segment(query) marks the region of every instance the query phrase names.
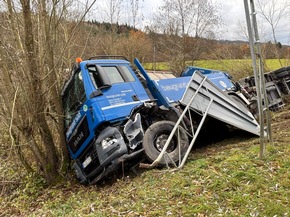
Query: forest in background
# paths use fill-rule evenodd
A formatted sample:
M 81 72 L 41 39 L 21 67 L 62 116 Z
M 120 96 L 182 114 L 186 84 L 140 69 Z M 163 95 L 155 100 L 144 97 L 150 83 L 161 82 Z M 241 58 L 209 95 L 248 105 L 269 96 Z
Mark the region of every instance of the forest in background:
M 87 32 L 90 33 L 90 37 L 89 41 L 96 39 L 95 44 L 90 44 L 83 53 L 84 59 L 94 55 L 113 54 L 124 55 L 132 62 L 135 57 L 145 63 L 162 62 L 167 62 L 169 70 L 178 73 L 184 69 L 188 61 L 193 66 L 196 60 L 215 60 L 238 59 L 250 59 L 250 50 L 248 42 L 244 41 L 228 41 L 204 38 L 185 36 L 181 37 L 177 35 L 168 36 L 167 34 L 161 34 L 147 29 L 147 31 L 142 31 L 130 26 L 93 21 L 85 22 L 83 24 Z M 275 59 L 278 57 L 281 59 L 289 59 L 290 55 L 290 46 L 279 43 L 275 44 L 269 41 L 268 43 L 261 43 L 263 59 Z M 284 66 L 282 63 L 280 67 Z

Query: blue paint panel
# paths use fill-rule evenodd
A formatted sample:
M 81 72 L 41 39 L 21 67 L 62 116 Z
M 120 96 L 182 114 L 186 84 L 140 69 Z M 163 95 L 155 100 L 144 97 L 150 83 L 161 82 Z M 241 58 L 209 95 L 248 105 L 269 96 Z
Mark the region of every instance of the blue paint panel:
M 133 100 L 133 96 L 137 94 L 136 93 L 129 82 L 125 83 L 121 83 L 113 84 L 110 88 L 102 90 L 103 94 L 102 96 L 97 97 L 98 103 L 104 116 L 107 121 L 112 122 L 119 119 L 123 119 L 128 116 L 129 116 L 133 108 L 143 103 L 139 100 L 136 100 L 138 101 Z
M 182 77 L 187 76 L 192 76 L 193 74 L 196 70 L 203 74 L 204 75 L 213 83 L 219 88 L 224 91 L 226 90 L 230 90 L 235 88 L 235 86 L 232 81 L 231 78 L 231 77 L 228 73 L 221 71 L 209 69 L 202 68 L 190 66 L 188 66 L 185 71 L 181 74 Z
M 206 77 L 219 88 L 224 91 L 227 90 L 229 90 L 235 88 L 234 84 L 232 82 L 225 74 L 221 72 L 216 72 L 218 73 L 209 74 L 205 74 Z
M 105 119 L 103 115 L 100 110 L 97 109 L 97 102 L 95 98 L 89 100 L 87 100 L 80 109 L 79 112 L 80 115 L 75 117 L 74 123 L 75 121 L 75 126 L 76 126 L 81 123 L 80 122 L 82 118 L 82 117 L 86 116 L 88 126 L 89 130 L 89 135 L 80 147 L 75 153 L 71 150 L 69 146 L 68 147 L 71 155 L 73 159 L 76 159 L 82 152 L 93 139 L 95 134 L 95 129 L 104 122 L 105 122 Z M 66 138 L 68 142 L 73 136 L 76 132 L 76 128 L 74 127 L 73 126 L 73 131 L 68 132 Z
M 134 60 L 134 62 L 135 64 L 140 71 L 142 75 L 143 75 L 147 82 L 147 86 L 151 93 L 153 97 L 157 100 L 157 104 L 160 106 L 170 107 L 170 105 L 168 102 L 168 101 L 162 93 L 163 92 L 160 92 L 159 88 L 156 84 L 154 80 L 151 79 L 142 65 L 136 57 Z
M 190 78 L 188 75 L 187 77 L 183 77 L 167 79 L 157 80 L 153 82 L 155 82 L 157 87 L 160 92 L 166 99 L 169 104 L 175 102 L 179 101 L 182 97 L 188 84 L 190 80 Z

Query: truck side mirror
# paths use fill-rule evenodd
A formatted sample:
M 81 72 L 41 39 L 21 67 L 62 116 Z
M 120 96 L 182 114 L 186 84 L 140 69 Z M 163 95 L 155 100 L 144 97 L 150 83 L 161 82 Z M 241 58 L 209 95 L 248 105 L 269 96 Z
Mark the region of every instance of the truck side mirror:
M 94 91 L 90 94 L 90 99 L 91 99 L 98 96 L 103 95 L 102 91 L 99 89 L 98 89 Z
M 103 94 L 101 90 L 106 88 L 110 88 L 111 86 L 109 79 L 107 75 L 101 66 L 95 65 L 87 65 L 88 69 L 92 75 L 92 79 L 94 79 L 94 82 L 97 88 L 97 89 L 90 94 L 90 97 L 91 99 L 98 96 L 103 95 Z

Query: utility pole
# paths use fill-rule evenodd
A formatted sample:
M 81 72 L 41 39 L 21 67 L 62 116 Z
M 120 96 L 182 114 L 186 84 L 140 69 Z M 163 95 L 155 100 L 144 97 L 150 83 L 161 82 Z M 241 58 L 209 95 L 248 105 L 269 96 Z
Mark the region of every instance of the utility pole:
M 272 146 L 273 145 L 272 134 L 270 113 L 268 103 L 267 95 L 265 87 L 265 83 L 264 70 L 263 63 L 261 55 L 261 49 L 260 42 L 257 25 L 256 14 L 254 3 L 254 0 L 244 0 L 245 13 L 248 31 L 249 38 L 250 52 L 251 50 L 252 63 L 254 74 L 256 90 L 258 110 L 259 114 L 260 134 L 260 157 L 263 158 L 265 153 L 265 145 L 268 140 Z

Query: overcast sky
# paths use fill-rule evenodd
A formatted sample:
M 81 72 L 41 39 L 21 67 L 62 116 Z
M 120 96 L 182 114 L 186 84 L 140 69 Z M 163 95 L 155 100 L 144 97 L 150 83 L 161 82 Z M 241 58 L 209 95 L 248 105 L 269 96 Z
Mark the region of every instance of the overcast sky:
M 220 29 L 221 33 L 218 39 L 233 40 L 247 40 L 246 35 L 243 30 L 247 31 L 246 26 L 245 12 L 244 5 L 244 0 L 212 0 L 219 4 L 223 22 L 224 26 Z M 162 0 L 139 0 L 141 6 L 140 10 L 142 14 L 143 18 L 139 17 L 137 28 L 141 29 L 150 23 L 153 19 L 153 15 L 157 10 L 160 5 L 161 7 Z M 279 21 L 279 24 L 275 30 L 276 34 L 277 40 L 283 44 L 290 45 L 290 24 L 289 15 L 288 19 L 284 18 Z M 274 41 L 273 40 L 269 23 L 265 22 L 261 16 L 257 15 L 258 24 L 259 28 L 259 35 L 262 42 Z M 97 20 L 109 22 L 106 18 L 105 11 L 106 11 L 105 6 L 111 0 L 101 0 L 96 2 L 95 8 L 89 15 L 90 18 L 95 17 Z M 130 5 L 129 0 L 125 1 L 121 1 L 125 4 L 125 12 L 122 13 L 123 21 L 120 20 L 120 22 L 124 22 L 132 26 L 132 19 L 130 13 L 126 13 L 126 11 L 130 11 Z M 276 0 L 282 2 L 286 2 L 290 0 Z M 256 2 L 257 0 L 253 1 Z
M 220 4 L 221 8 L 222 19 L 224 24 L 222 31 L 222 39 L 231 40 L 246 40 L 245 35 L 241 30 L 241 26 L 246 27 L 246 22 L 244 4 L 244 0 L 213 0 Z M 289 20 L 285 19 L 281 19 L 277 28 L 276 31 L 277 40 L 283 44 L 287 44 L 290 45 L 290 29 Z M 161 4 L 162 0 L 144 0 L 142 9 L 145 20 L 143 22 L 143 27 L 149 21 L 152 16 L 152 14 Z M 257 16 L 258 24 L 260 26 L 260 30 L 259 35 L 262 41 L 273 41 L 271 33 L 271 29 L 268 23 L 267 23 L 259 16 Z

